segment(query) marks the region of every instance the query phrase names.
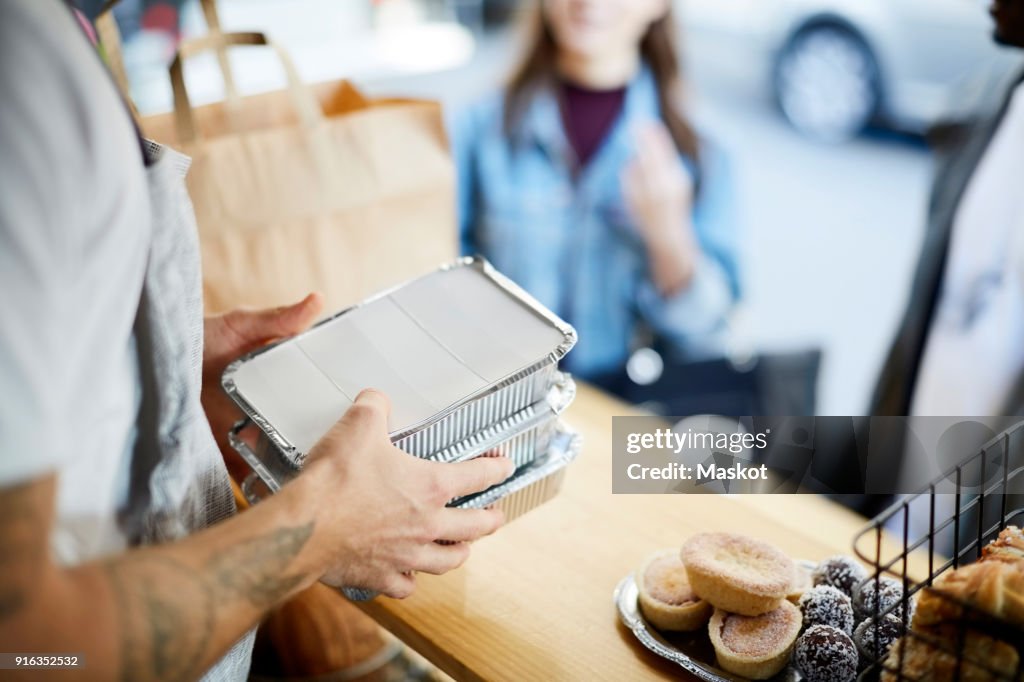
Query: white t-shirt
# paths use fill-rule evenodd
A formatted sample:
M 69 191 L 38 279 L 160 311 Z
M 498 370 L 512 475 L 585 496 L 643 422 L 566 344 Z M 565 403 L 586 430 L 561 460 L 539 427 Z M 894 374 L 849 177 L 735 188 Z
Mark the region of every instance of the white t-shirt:
M 0 487 L 58 473 L 57 523 L 52 536 L 56 557 L 64 563 L 76 563 L 120 550 L 125 544 L 114 514 L 126 499 L 135 424 L 141 392 L 132 330 L 145 270 L 150 228 L 149 200 L 139 145 L 128 114 L 102 64 L 66 7 L 59 1 L 19 0 L 0 2 L 0 177 Z
M 926 345 L 911 408 L 915 416 L 981 416 L 1002 414 L 1010 394 L 1024 371 L 1024 84 L 1016 88 L 1004 117 L 965 192 L 954 221 L 950 247 L 937 306 Z

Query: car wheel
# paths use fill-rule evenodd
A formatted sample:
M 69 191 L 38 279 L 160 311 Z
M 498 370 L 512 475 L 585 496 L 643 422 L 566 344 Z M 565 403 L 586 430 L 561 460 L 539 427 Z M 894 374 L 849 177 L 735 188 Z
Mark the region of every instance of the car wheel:
M 794 128 L 808 137 L 829 142 L 845 141 L 862 132 L 876 114 L 881 100 L 879 70 L 875 58 L 866 42 L 851 30 L 837 25 L 816 25 L 801 30 L 792 37 L 780 54 L 775 71 L 775 90 L 778 103 L 785 117 Z

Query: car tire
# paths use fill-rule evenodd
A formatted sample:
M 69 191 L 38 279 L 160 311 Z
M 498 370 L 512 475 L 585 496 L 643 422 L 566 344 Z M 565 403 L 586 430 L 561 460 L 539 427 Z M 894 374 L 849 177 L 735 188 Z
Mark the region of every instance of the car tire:
M 881 101 L 880 73 L 877 60 L 865 40 L 851 29 L 840 24 L 828 23 L 807 26 L 796 32 L 781 51 L 775 65 L 774 88 L 777 103 L 787 121 L 800 133 L 815 140 L 834 143 L 849 140 L 863 131 L 878 113 Z

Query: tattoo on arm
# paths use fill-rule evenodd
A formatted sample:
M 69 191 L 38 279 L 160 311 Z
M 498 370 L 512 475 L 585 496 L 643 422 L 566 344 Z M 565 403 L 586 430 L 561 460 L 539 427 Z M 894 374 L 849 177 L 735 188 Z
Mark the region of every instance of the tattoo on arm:
M 286 575 L 285 571 L 312 534 L 314 523 L 278 529 L 231 545 L 210 557 L 201 571 L 197 571 L 171 558 L 150 554 L 125 557 L 107 564 L 107 571 L 118 601 L 123 679 L 189 680 L 202 674 L 207 653 L 216 629 L 216 615 L 219 608 L 234 599 L 246 599 L 251 606 L 261 611 L 272 606 L 292 591 L 304 579 L 301 574 Z
M 201 671 L 200 667 L 215 626 L 215 593 L 203 578 L 192 569 L 171 558 L 149 555 L 129 556 L 106 564 L 108 577 L 116 597 L 120 631 L 121 673 L 123 681 L 157 678 L 174 681 L 196 678 Z
M 207 564 L 219 593 L 224 598 L 245 597 L 256 608 L 262 610 L 275 604 L 304 579 L 302 575 L 284 575 L 285 569 L 302 548 L 312 534 L 314 524 L 310 522 L 302 526 L 277 530 L 270 534 L 251 538 L 235 544 L 213 556 Z
M 114 633 L 120 651 L 121 677 L 125 680 L 190 680 L 199 677 L 212 662 L 214 651 L 228 647 L 234 639 L 218 632 L 233 627 L 217 620 L 239 612 L 231 607 L 243 602 L 260 613 L 280 601 L 302 582 L 303 574 L 286 572 L 313 534 L 314 522 L 293 527 L 277 528 L 214 550 L 200 566 L 185 563 L 159 548 L 132 551 L 99 565 L 112 590 L 117 627 Z M 49 567 L 50 530 L 55 512 L 56 476 L 52 475 L 36 481 L 0 489 L 0 625 L 7 631 L 27 612 L 40 571 Z M 234 616 L 234 622 L 246 622 L 246 615 Z
M 31 580 L 47 557 L 49 539 L 45 530 L 49 524 L 49 517 L 52 513 L 52 478 L 11 487 L 0 491 L 0 594 L 0 621 L 14 616 L 24 607 L 26 600 L 26 583 Z

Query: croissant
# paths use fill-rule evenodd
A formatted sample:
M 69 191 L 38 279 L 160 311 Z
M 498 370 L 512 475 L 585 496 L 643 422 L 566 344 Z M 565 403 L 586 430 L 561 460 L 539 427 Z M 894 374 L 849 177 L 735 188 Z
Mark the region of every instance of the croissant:
M 992 682 L 1016 678 L 1020 661 L 1018 652 L 1009 644 L 985 635 L 971 631 L 964 633 L 962 661 L 958 663 L 957 657 L 949 652 L 948 641 L 958 635 L 939 630 L 935 634 L 948 642 L 940 648 L 921 636 L 905 636 L 893 645 L 884 663 L 884 670 L 881 676 L 882 682 L 894 682 L 898 680 L 917 680 L 933 682 L 943 682 L 957 680 L 964 682 Z
M 986 561 L 970 565 L 945 573 L 936 580 L 933 587 L 921 591 L 913 624 L 916 629 L 962 620 L 966 617 L 961 602 L 969 604 L 980 611 L 1018 627 L 1024 625 L 1024 564 L 1004 561 Z
M 1007 526 L 992 543 L 983 548 L 981 561 L 1002 561 L 1018 565 L 1024 571 L 1024 530 L 1014 526 Z

